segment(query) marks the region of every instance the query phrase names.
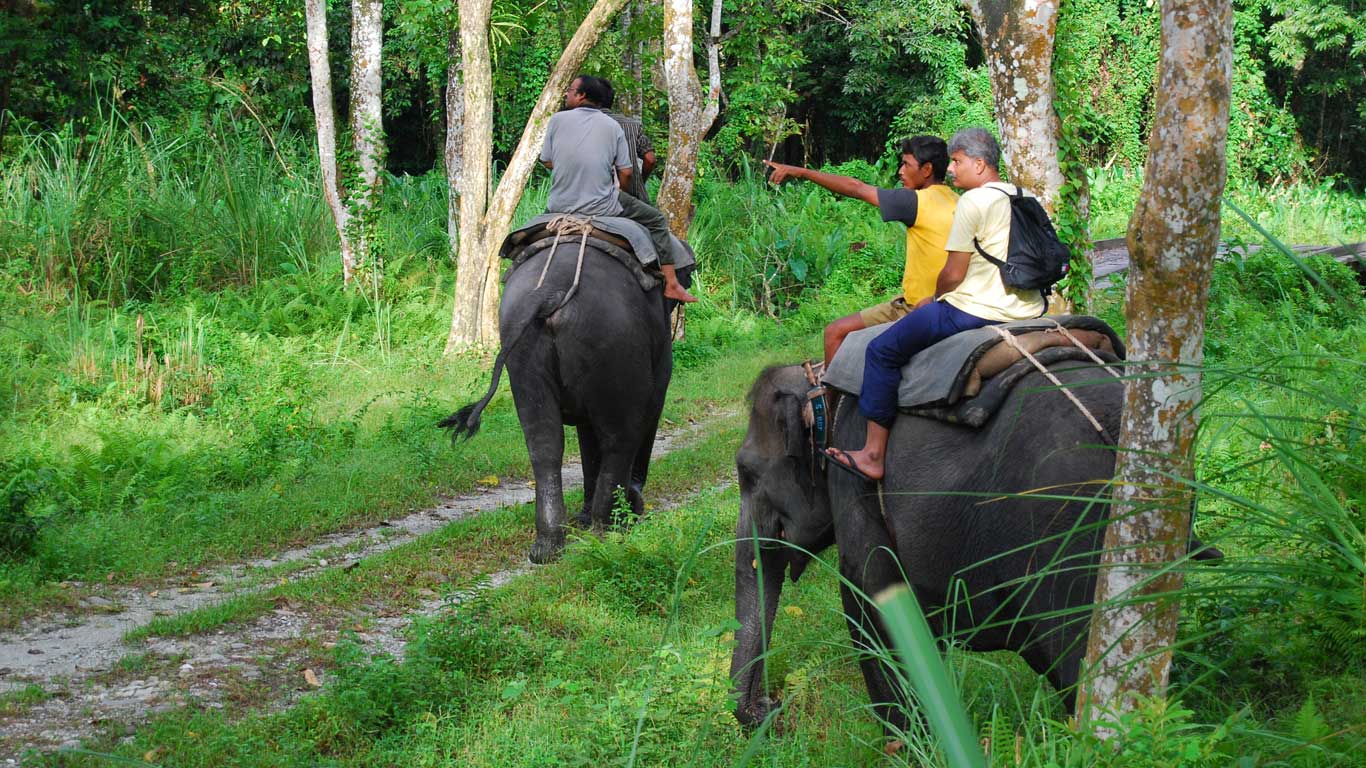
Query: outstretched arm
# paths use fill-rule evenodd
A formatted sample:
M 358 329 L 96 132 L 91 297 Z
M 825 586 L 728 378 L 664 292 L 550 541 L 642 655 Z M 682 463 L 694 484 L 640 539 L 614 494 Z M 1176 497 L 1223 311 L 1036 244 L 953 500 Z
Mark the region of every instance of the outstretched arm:
M 780 183 L 788 178 L 797 178 L 809 180 L 826 189 L 841 195 L 866 202 L 874 207 L 878 206 L 877 188 L 855 178 L 826 173 L 803 167 L 763 161 L 773 170 L 770 181 L 775 184 Z

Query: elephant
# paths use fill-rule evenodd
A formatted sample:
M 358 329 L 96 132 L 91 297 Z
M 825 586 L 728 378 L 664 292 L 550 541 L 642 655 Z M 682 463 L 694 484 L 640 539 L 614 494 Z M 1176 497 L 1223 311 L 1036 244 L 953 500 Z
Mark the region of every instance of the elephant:
M 478 431 L 480 414 L 498 387 L 501 368 L 506 365 L 535 480 L 536 537 L 528 556 L 533 563 L 546 563 L 558 557 L 565 543 L 565 508 L 561 472 L 566 424 L 576 427 L 584 474 L 585 509 L 576 521 L 600 530 L 611 521 L 617 494 L 624 491 L 635 516 L 644 512 L 643 490 L 655 436 L 672 371 L 672 349 L 667 306 L 660 287 L 644 290 L 638 276 L 594 239 L 586 239 L 579 270 L 580 238 L 576 235 L 521 262 L 509 274 L 500 306 L 499 327 L 504 346 L 495 363 L 492 381 L 485 396 L 439 423 L 456 437 L 471 437 Z
M 937 636 L 944 637 L 947 612 L 932 610 L 953 603 L 954 637 L 973 651 L 1014 650 L 1059 692 L 1070 709 L 1085 647 L 1108 492 L 1115 468 L 1115 451 L 1107 436 L 1118 435 L 1123 385 L 1098 367 L 1074 362 L 1050 368 L 1096 417 L 1106 434 L 1099 433 L 1057 387 L 1033 371 L 1020 379 L 992 418 L 979 429 L 908 414 L 899 415 L 890 434 L 882 491 L 823 459 L 802 409 L 812 388 L 801 366 L 771 367 L 751 387 L 748 431 L 736 457 L 741 503 L 736 532 L 736 642 L 730 671 L 738 701 L 736 717 L 747 726 L 760 723 L 776 709 L 764 687 L 764 652 L 772 631 L 785 574 L 796 582 L 815 554 L 837 544 L 843 610 L 856 648 L 891 647 L 871 598 L 888 586 L 908 582 Z M 860 665 L 874 708 L 891 736 L 908 726 L 904 696 L 880 660 L 862 652 Z M 853 397 L 839 397 L 830 443 L 843 448 L 863 446 L 866 424 Z M 1035 497 L 1006 496 L 1036 490 Z

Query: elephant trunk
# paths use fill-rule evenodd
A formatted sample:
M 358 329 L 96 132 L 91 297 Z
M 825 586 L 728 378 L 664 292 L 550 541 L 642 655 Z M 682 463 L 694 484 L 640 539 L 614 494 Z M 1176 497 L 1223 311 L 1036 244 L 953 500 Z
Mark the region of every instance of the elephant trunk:
M 736 718 L 744 725 L 755 726 L 762 722 L 777 705 L 768 697 L 765 682 L 765 657 L 769 644 L 788 561 L 788 548 L 756 547 L 756 540 L 746 521 L 748 516 L 742 511 L 740 529 L 743 533 L 737 536 L 735 572 L 736 596 L 736 619 L 740 626 L 736 633 L 736 646 L 732 657 L 731 676 L 737 696 Z

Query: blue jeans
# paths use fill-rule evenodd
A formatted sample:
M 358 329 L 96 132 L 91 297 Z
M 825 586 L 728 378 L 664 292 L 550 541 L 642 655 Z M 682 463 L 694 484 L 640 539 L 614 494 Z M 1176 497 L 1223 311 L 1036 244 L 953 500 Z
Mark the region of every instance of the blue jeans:
M 998 323 L 980 318 L 962 311 L 945 302 L 931 302 L 900 319 L 871 342 L 866 350 L 864 376 L 859 402 L 860 410 L 866 418 L 885 427 L 890 428 L 897 414 L 897 395 L 901 379 L 901 368 L 909 362 L 914 354 L 956 333 Z

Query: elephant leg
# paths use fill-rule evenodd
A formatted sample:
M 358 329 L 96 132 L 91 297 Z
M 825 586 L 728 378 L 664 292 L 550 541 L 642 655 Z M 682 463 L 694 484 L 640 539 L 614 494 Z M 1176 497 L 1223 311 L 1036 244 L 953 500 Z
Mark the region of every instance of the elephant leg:
M 854 645 L 867 651 L 860 660 L 860 665 L 874 710 L 890 735 L 899 735 L 905 732 L 909 722 L 907 714 L 909 709 L 905 695 L 886 665 L 885 657 L 874 654 L 885 649 L 885 653 L 893 653 L 890 638 L 885 629 L 876 606 L 856 595 L 845 582 L 841 589 L 842 604 Z M 863 594 L 874 595 L 892 584 L 903 582 L 899 567 L 886 549 L 873 549 L 862 561 L 865 565 L 858 568 L 857 579 L 851 579 L 849 573 L 845 573 L 846 578 L 859 587 Z
M 529 559 L 536 564 L 548 563 L 558 557 L 565 544 L 565 509 L 561 471 L 564 451 L 564 429 L 559 420 L 559 404 L 556 394 L 541 392 L 542 398 L 514 397 L 526 441 L 536 483 L 535 493 L 536 513 L 536 538 L 529 553 Z
M 576 429 L 579 444 L 583 474 L 584 502 L 573 522 L 581 528 L 588 528 L 591 524 L 591 510 L 601 463 L 601 449 L 591 425 L 581 424 Z
M 594 530 L 603 530 L 609 525 L 619 524 L 623 521 L 617 519 L 616 509 L 618 494 L 628 492 L 634 451 L 634 444 L 626 445 L 603 445 L 601 465 L 593 492 L 593 499 L 590 514 Z
M 662 346 L 654 362 L 655 378 L 656 382 L 646 410 L 642 417 L 643 434 L 632 464 L 629 495 L 634 515 L 638 517 L 644 514 L 643 489 L 647 479 L 655 440 L 671 377 L 672 359 L 672 344 Z

